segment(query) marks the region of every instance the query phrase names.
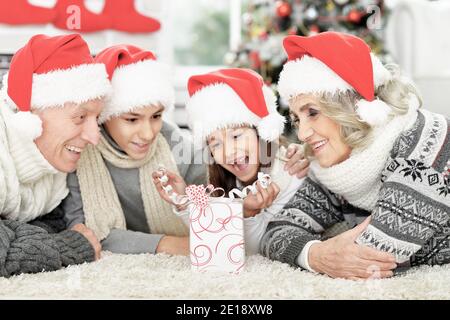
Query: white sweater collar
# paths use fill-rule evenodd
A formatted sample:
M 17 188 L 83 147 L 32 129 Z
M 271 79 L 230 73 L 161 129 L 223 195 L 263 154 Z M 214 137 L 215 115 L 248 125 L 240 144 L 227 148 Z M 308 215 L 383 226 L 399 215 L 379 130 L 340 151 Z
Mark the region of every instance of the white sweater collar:
M 375 206 L 381 186 L 381 174 L 388 160 L 391 151 L 396 140 L 400 135 L 404 131 L 411 127 L 417 119 L 417 112 L 416 108 L 410 108 L 409 112 L 404 115 L 395 117 L 383 127 L 374 129 L 372 142 L 367 148 L 353 150 L 348 159 L 336 165 L 329 168 L 322 168 L 316 160 L 311 162 L 310 170 L 320 183 L 334 193 L 342 197 L 351 204 L 359 208 L 371 211 Z
M 26 222 L 50 212 L 67 196 L 68 192 L 66 184 L 66 174 L 58 171 L 47 162 L 33 141 L 24 139 L 15 131 L 8 126 L 9 118 L 11 111 L 0 104 L 0 153 L 0 212 L 2 216 L 8 219 Z

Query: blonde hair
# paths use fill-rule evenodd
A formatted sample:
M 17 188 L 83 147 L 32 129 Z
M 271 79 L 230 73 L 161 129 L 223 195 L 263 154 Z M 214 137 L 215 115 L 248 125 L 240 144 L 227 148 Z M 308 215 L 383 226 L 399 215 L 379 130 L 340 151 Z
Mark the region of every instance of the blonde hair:
M 355 91 L 349 90 L 335 93 L 318 93 L 314 95 L 319 101 L 322 113 L 336 122 L 340 125 L 341 135 L 345 143 L 351 148 L 363 148 L 371 143 L 371 133 L 373 129 L 370 125 L 360 119 L 358 115 L 355 111 L 355 105 L 362 97 Z M 392 76 L 391 80 L 376 88 L 375 93 L 375 97 L 388 104 L 391 108 L 390 118 L 400 115 L 408 113 L 411 95 L 417 97 L 420 107 L 422 104 L 422 99 L 415 85 L 408 79 L 403 77 L 398 66 L 394 64 L 384 65 L 388 69 Z M 306 144 L 304 153 L 308 156 L 312 156 L 312 150 Z M 292 105 L 299 96 L 291 98 L 290 102 Z

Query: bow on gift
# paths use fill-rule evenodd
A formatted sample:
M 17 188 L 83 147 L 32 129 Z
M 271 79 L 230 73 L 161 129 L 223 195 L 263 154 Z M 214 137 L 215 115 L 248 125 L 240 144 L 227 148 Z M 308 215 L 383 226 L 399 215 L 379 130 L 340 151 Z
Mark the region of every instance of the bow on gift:
M 189 203 L 192 203 L 201 209 L 205 209 L 208 205 L 210 195 L 216 191 L 223 191 L 224 194 L 219 197 L 224 197 L 225 191 L 221 188 L 216 188 L 212 185 L 205 186 L 201 185 L 191 185 L 185 188 L 186 196 L 182 196 L 177 194 L 170 185 L 164 186 L 164 184 L 168 182 L 168 178 L 164 171 L 166 171 L 164 167 L 160 167 L 159 171 L 163 174 L 159 179 L 163 184 L 162 188 L 166 191 L 172 201 L 176 205 L 185 205 Z M 262 188 L 266 189 L 272 181 L 270 175 L 259 172 L 257 176 L 257 180 L 252 185 L 245 187 L 242 191 L 236 188 L 232 189 L 228 194 L 231 199 L 239 198 L 242 199 L 246 198 L 250 193 L 255 194 L 257 193 L 256 183 L 259 182 Z
M 190 201 L 195 204 L 195 205 L 201 209 L 205 209 L 208 205 L 208 201 L 210 194 L 218 189 L 221 190 L 224 190 L 220 188 L 214 189 L 213 185 L 208 185 L 206 188 L 202 185 L 191 185 L 187 187 L 185 191 L 189 201 Z

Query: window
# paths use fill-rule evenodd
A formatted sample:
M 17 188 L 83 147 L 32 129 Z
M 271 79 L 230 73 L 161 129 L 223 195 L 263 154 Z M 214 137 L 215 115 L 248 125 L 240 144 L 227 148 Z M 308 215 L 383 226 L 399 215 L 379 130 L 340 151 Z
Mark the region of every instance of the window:
M 223 65 L 223 60 L 225 55 L 239 38 L 240 32 L 240 0 L 192 0 L 188 1 L 178 0 L 172 1 L 173 22 L 172 33 L 174 48 L 174 63 L 180 66 L 200 66 Z

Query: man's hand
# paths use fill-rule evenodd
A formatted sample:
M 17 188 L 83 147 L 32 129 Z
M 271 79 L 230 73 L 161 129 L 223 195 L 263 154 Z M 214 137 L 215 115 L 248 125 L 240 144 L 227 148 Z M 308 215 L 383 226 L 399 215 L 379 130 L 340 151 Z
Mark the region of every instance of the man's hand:
M 92 230 L 85 225 L 80 223 L 81 224 L 77 224 L 70 229 L 72 230 L 80 233 L 89 241 L 93 248 L 95 253 L 95 260 L 101 259 L 100 258 L 100 254 L 102 249 L 101 245 L 99 241 Z

